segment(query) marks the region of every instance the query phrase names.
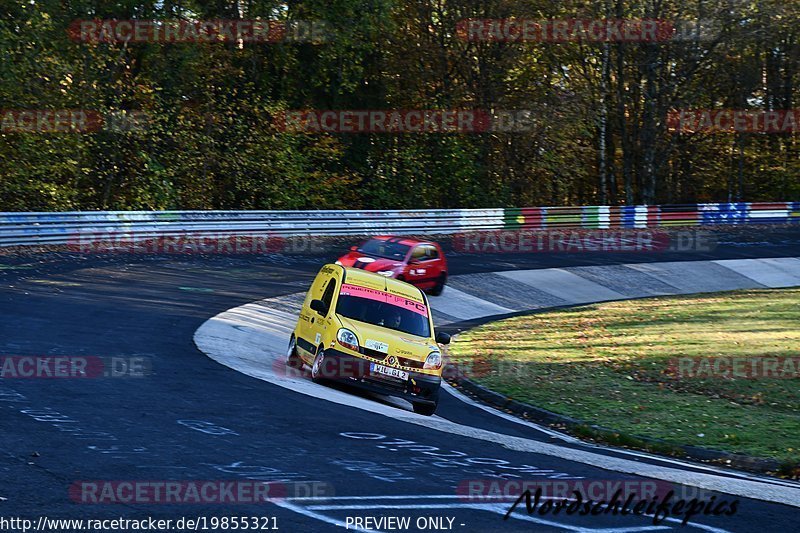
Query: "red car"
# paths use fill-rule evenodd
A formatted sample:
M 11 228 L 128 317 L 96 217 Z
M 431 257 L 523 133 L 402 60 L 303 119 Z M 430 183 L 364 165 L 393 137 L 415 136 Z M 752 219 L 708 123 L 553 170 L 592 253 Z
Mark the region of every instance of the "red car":
M 372 238 L 358 246 L 351 247 L 349 253 L 339 258 L 337 263 L 347 267 L 359 268 L 410 283 L 434 295 L 441 295 L 447 279 L 447 264 L 441 248 L 437 243 L 404 237 L 380 236 Z

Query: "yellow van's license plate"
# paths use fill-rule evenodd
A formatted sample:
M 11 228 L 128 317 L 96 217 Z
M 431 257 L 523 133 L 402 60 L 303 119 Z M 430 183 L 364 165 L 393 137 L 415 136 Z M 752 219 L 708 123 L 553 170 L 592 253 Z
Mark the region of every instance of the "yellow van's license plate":
M 370 369 L 371 373 L 375 373 L 384 375 L 396 378 L 403 380 L 407 380 L 409 376 L 408 372 L 398 369 L 384 366 L 373 363 L 370 363 Z

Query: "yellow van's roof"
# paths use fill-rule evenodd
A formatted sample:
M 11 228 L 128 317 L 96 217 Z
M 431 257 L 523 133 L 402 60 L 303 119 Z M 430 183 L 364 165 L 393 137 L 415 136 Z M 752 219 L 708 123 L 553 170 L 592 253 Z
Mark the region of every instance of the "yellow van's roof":
M 426 303 L 420 289 L 404 282 L 400 281 L 360 269 L 349 267 L 344 267 L 346 274 L 344 283 L 387 292 L 391 294 L 395 294 L 420 303 Z

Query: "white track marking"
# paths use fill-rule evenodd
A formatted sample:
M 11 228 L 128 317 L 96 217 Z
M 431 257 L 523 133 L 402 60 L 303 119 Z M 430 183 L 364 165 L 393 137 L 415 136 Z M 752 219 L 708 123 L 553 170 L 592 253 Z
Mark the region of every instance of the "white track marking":
M 426 499 L 452 499 L 459 497 L 453 494 L 435 495 L 421 494 L 423 495 L 385 495 L 363 496 L 335 496 L 327 497 L 323 496 L 313 497 L 291 497 L 285 499 L 293 501 L 357 501 L 362 500 L 366 501 L 381 500 Z M 509 497 L 502 495 L 495 496 L 488 495 L 480 497 L 483 499 L 490 499 L 495 498 L 500 499 Z M 542 499 L 546 499 L 551 498 L 548 496 L 543 496 Z
M 272 503 L 302 515 L 336 526 L 345 528 L 346 526 L 340 521 L 319 513 L 310 510 L 302 506 L 298 506 L 287 502 L 287 501 L 274 500 Z M 348 530 L 359 531 L 366 533 L 384 533 L 378 530 L 366 530 L 359 528 L 348 528 Z
M 600 528 L 600 529 L 571 526 L 556 522 L 548 521 L 526 514 L 528 513 L 519 512 L 510 514 L 510 517 L 515 519 L 533 522 L 542 525 L 546 525 L 576 532 L 577 533 L 618 533 L 661 530 L 666 530 L 673 529 L 668 526 L 643 526 L 623 528 Z M 479 508 L 495 512 L 503 516 L 508 510 L 496 504 L 477 504 L 472 507 Z M 718 533 L 728 533 L 721 529 Z M 686 524 L 690 526 L 696 524 Z
M 577 528 L 570 529 L 573 531 L 583 533 L 623 533 L 662 530 L 671 530 L 672 528 L 668 526 L 643 526 L 639 527 L 617 528 L 599 529 Z M 563 525 L 549 523 L 540 519 L 527 515 L 522 515 L 516 516 L 512 515 L 514 518 L 533 522 L 545 525 L 549 525 L 565 529 Z
M 493 504 L 478 504 L 466 503 L 464 504 L 444 504 L 436 505 L 416 504 L 394 505 L 354 505 L 330 506 L 324 505 L 308 507 L 309 509 L 323 511 L 382 510 L 386 509 L 391 510 L 430 510 L 453 509 L 472 509 L 483 510 L 503 515 L 508 511 Z M 596 530 L 572 526 L 562 523 L 538 518 L 525 514 L 516 515 L 512 513 L 511 517 L 515 518 L 578 533 L 588 533 L 598 531 Z
M 600 531 L 606 532 L 627 531 L 642 531 L 672 529 L 666 526 L 645 526 L 633 528 L 613 529 L 598 529 L 572 526 L 568 526 L 557 522 L 547 521 L 524 513 L 518 512 L 510 515 L 512 518 L 536 523 L 542 525 L 546 525 L 580 533 L 596 533 Z M 495 512 L 503 516 L 508 510 L 496 504 L 489 504 L 487 505 L 475 506 L 475 508 L 481 508 Z
M 380 510 L 384 509 L 403 510 L 434 509 L 456 509 L 461 508 L 487 510 L 504 516 L 509 509 L 498 503 L 480 503 L 468 502 L 464 503 L 425 504 L 414 503 L 408 504 L 334 504 L 324 503 L 296 507 L 312 511 L 323 511 Z M 292 502 L 305 501 L 311 502 L 352 501 L 406 500 L 416 502 L 420 500 L 454 500 L 454 495 L 380 495 L 376 496 L 305 497 L 289 498 Z M 638 526 L 622 528 L 589 528 L 574 526 L 545 520 L 533 517 L 523 512 L 517 512 L 510 515 L 511 517 L 578 532 L 609 533 L 622 533 L 636 531 L 645 531 L 671 529 L 668 525 Z M 687 525 L 715 533 L 728 533 L 728 530 L 688 521 Z M 665 521 L 677 524 L 683 523 L 681 518 L 666 517 Z M 544 496 L 540 500 L 572 500 L 569 498 L 563 498 Z M 637 516 L 652 518 L 652 515 L 643 514 Z M 507 498 L 505 495 L 497 498 Z
M 365 510 L 388 509 L 402 509 L 406 510 L 429 509 L 441 509 L 464 508 L 474 505 L 469 503 L 445 503 L 441 504 L 362 504 L 340 505 L 317 505 L 307 506 L 308 509 L 315 510 Z

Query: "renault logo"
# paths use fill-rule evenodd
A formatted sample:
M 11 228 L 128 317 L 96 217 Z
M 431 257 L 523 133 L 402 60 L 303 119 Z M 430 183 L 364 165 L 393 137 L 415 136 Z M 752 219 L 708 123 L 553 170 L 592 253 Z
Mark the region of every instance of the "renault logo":
M 388 365 L 397 366 L 397 360 L 394 356 L 390 356 L 387 360 Z

